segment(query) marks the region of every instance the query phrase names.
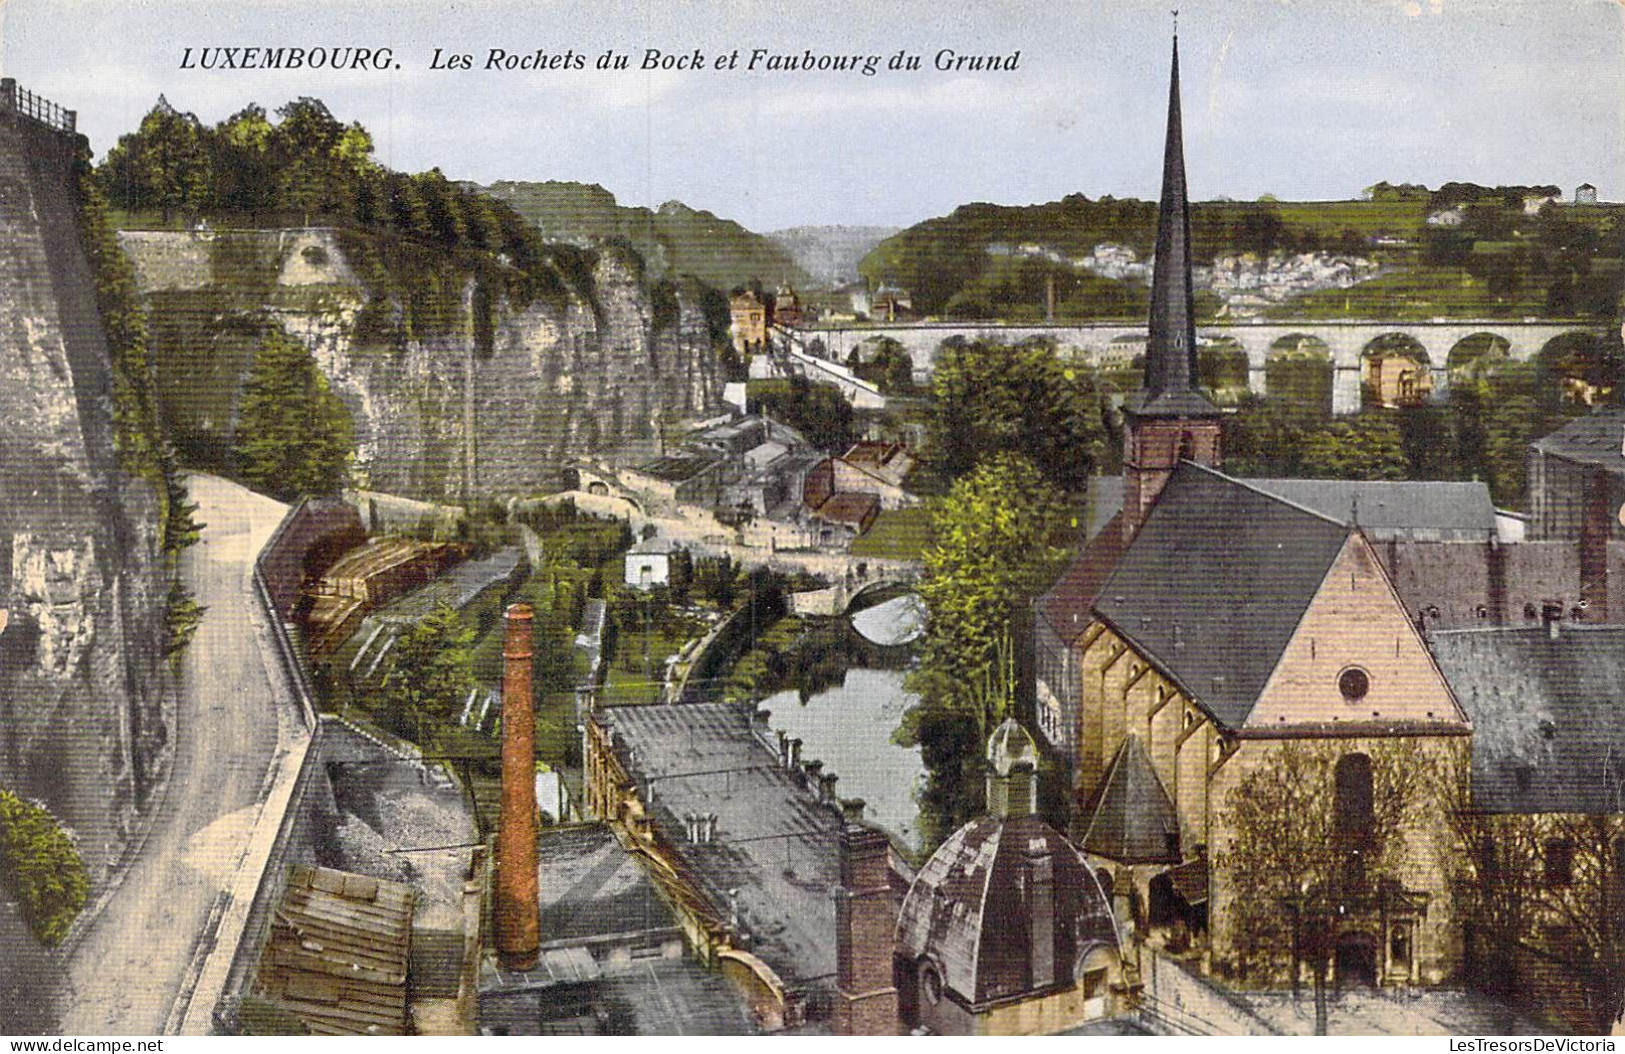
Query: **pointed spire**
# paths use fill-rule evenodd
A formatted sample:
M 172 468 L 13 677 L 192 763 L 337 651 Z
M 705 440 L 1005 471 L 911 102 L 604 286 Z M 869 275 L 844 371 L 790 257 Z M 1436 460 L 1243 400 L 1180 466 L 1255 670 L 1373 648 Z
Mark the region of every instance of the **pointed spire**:
M 1140 414 L 1198 416 L 1218 413 L 1197 389 L 1198 376 L 1191 269 L 1189 212 L 1183 152 L 1176 20 L 1173 48 L 1162 186 L 1158 217 L 1143 395 L 1136 410 Z

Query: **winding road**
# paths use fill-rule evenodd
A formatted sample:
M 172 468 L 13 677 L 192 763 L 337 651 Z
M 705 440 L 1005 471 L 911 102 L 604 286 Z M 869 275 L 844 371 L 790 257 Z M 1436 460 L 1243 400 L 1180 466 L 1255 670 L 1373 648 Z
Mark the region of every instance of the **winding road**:
M 68 964 L 69 989 L 61 1029 L 69 1035 L 162 1034 L 181 998 L 189 998 L 204 954 L 210 949 L 228 891 L 244 888 L 247 853 L 250 837 L 262 815 L 265 788 L 276 761 L 297 743 L 303 733 L 270 656 L 269 626 L 254 594 L 253 560 L 287 510 L 285 505 L 213 476 L 191 475 L 188 482 L 203 527 L 200 542 L 182 554 L 182 577 L 206 612 L 181 662 L 173 768 L 147 839 L 123 879 L 76 947 Z

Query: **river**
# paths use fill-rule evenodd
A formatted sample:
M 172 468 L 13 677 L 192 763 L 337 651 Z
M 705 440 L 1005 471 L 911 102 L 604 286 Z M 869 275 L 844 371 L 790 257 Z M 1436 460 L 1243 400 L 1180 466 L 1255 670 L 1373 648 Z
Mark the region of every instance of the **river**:
M 918 748 L 904 748 L 893 743 L 891 737 L 915 696 L 903 688 L 906 670 L 855 668 L 848 670 L 843 684 L 812 695 L 804 705 L 795 689 L 777 693 L 759 704 L 771 712 L 770 725 L 803 742 L 802 759 L 823 761 L 825 771 L 839 775 L 836 791 L 843 798 L 863 798 L 867 804 L 865 816 L 912 850 L 920 848 L 919 810 L 914 793 L 926 777 Z

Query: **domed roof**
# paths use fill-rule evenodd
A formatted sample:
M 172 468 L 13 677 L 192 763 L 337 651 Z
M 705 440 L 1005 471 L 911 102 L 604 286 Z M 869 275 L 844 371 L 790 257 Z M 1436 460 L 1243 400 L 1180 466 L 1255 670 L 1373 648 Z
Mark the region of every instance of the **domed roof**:
M 1000 724 L 989 739 L 986 756 L 995 776 L 1009 776 L 1018 764 L 1024 764 L 1033 770 L 1037 768 L 1037 750 L 1033 738 L 1012 716 Z
M 1076 983 L 1079 961 L 1094 946 L 1105 945 L 1115 954 L 1120 947 L 1110 904 L 1094 873 L 1071 843 L 1035 815 L 1008 818 L 982 817 L 962 827 L 938 848 L 921 870 L 905 896 L 898 923 L 898 949 L 911 959 L 929 961 L 940 974 L 941 983 L 974 1005 Z M 1034 950 L 1033 935 L 1046 939 L 1051 946 Z M 1012 764 L 1023 758 L 1017 750 L 1006 757 Z

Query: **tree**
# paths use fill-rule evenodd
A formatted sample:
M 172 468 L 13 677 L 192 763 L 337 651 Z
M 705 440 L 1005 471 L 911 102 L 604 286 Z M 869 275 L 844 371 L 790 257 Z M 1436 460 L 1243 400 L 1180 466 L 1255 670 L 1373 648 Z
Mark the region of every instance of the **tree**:
M 228 211 L 246 213 L 252 217 L 273 209 L 276 202 L 277 167 L 272 148 L 275 130 L 262 107 L 252 104 L 215 126 L 213 137 L 215 187 L 211 196 L 213 207 Z
M 352 439 L 352 426 L 348 411 L 329 387 L 308 350 L 277 327 L 269 331 L 259 347 L 243 393 L 235 447 L 243 478 L 251 485 L 285 501 L 304 494 L 318 495 L 335 493 L 345 482 Z
M 212 176 L 210 152 L 206 140 L 208 135 L 194 114 L 177 112 L 162 95 L 152 110 L 144 117 L 137 132 L 122 137 L 103 163 L 103 181 L 111 200 L 125 209 L 158 209 L 167 224 L 177 212 L 199 212 L 209 201 Z
M 965 474 L 987 453 L 1008 452 L 1029 459 L 1051 483 L 1067 491 L 1081 489 L 1105 450 L 1105 394 L 1089 368 L 1062 363 L 1049 343 L 1034 340 L 1013 347 L 989 341 L 953 338 L 943 343 L 932 377 L 933 406 L 928 435 L 928 453 L 951 477 Z
M 303 97 L 278 108 L 279 122 L 272 142 L 279 166 L 279 201 L 308 215 L 320 213 L 349 219 L 355 212 L 357 182 L 377 167 L 371 158 L 373 146 L 370 135 L 357 122 L 346 126 L 333 117 L 325 105 L 318 99 Z
M 981 750 L 990 731 L 1010 712 L 1014 699 L 1012 626 L 1015 609 L 1053 575 L 1065 553 L 1058 545 L 1065 520 L 1062 496 L 1029 461 L 1012 454 L 995 454 L 958 482 L 931 507 L 931 543 L 925 551 L 920 595 L 928 610 L 928 628 L 918 669 L 909 679 L 920 700 L 908 713 L 896 737 L 905 745 L 919 745 L 931 779 L 923 801 L 930 830 L 939 838 L 972 816 L 980 805 Z
M 1228 874 L 1232 889 L 1246 893 L 1228 900 L 1239 971 L 1279 977 L 1294 952 L 1291 903 L 1306 911 L 1393 882 L 1406 887 L 1407 856 L 1436 833 L 1446 843 L 1451 835 L 1450 811 L 1467 791 L 1467 756 L 1459 745 L 1450 745 L 1446 754 L 1433 753 L 1412 737 L 1363 741 L 1357 752 L 1334 740 L 1308 740 L 1242 747 L 1265 751 L 1219 804 L 1218 830 L 1228 833 L 1216 847 L 1218 866 Z M 1362 823 L 1355 824 L 1339 807 L 1339 769 L 1350 759 L 1363 760 L 1369 790 Z
M 906 394 L 913 389 L 913 363 L 905 347 L 894 338 L 883 336 L 875 339 L 873 356 L 868 363 L 862 362 L 855 347 L 848 359 L 847 365 L 861 378 L 874 384 L 886 395 Z
M 393 721 L 417 742 L 424 743 L 434 724 L 454 721 L 469 693 L 476 685 L 471 646 L 476 634 L 453 607 L 442 603 L 401 635 L 392 651 L 392 664 L 382 683 L 384 702 Z
M 1304 472 L 1311 477 L 1355 480 L 1401 480 L 1406 478 L 1408 464 L 1399 427 L 1390 416 L 1376 411 L 1366 411 L 1350 419 L 1334 421 L 1304 437 L 1302 459 Z
M 1560 976 L 1578 999 L 1562 999 L 1562 1006 L 1582 1013 L 1580 1021 L 1570 1017 L 1560 1023 L 1583 1033 L 1606 1034 L 1620 1016 L 1625 984 L 1625 873 L 1625 819 L 1618 785 L 1605 774 L 1613 804 L 1604 814 L 1487 814 L 1473 807 L 1469 795 L 1463 790 L 1454 809 L 1457 869 L 1452 876 L 1457 912 L 1468 938 L 1464 950 L 1465 979 L 1504 1002 L 1555 1016 L 1553 1006 L 1531 1005 L 1530 995 L 1550 992 L 1550 985 L 1531 978 Z
M 800 432 L 814 445 L 830 453 L 843 453 L 853 443 L 852 408 L 838 388 L 832 385 L 809 382 L 805 377 L 793 376 L 784 384 L 760 387 L 752 393 L 750 399 L 752 411 L 764 414 Z

